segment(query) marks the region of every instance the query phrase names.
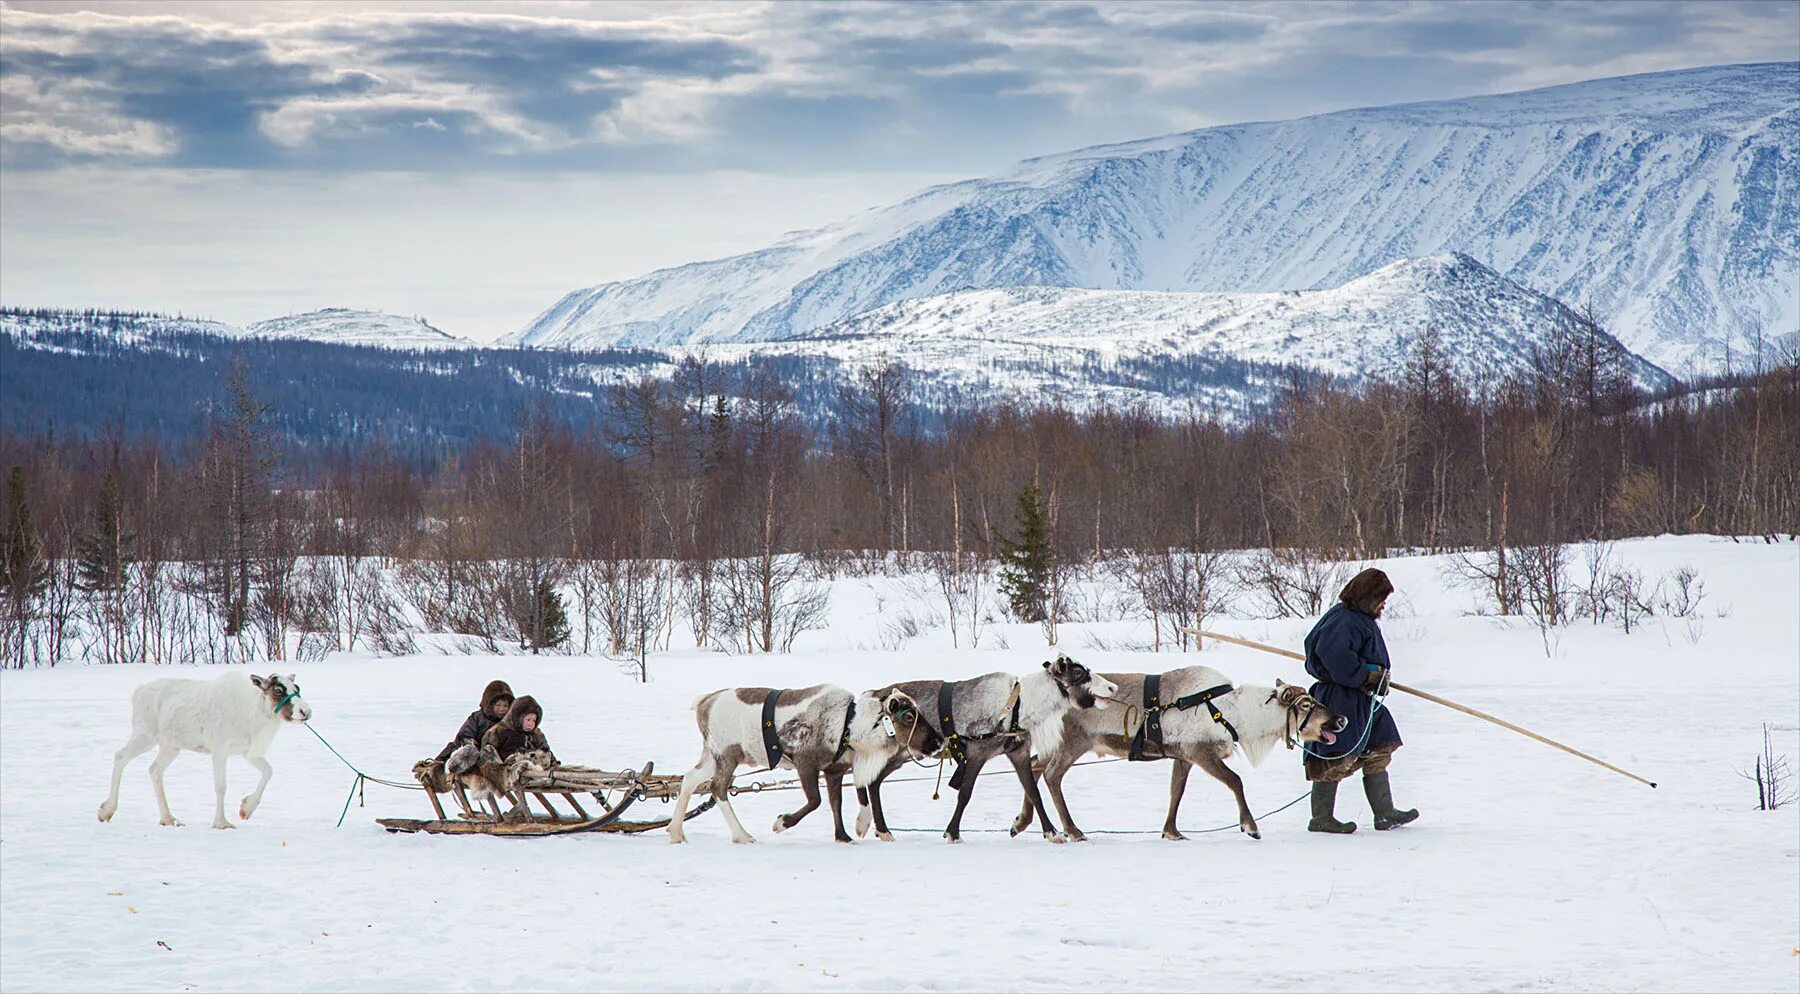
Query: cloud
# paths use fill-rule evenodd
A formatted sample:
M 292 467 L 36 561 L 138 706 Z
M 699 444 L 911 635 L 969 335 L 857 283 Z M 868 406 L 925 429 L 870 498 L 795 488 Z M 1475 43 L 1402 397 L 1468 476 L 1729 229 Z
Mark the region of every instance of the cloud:
M 560 3 L 223 5 L 154 0 L 128 5 L 96 0 L 49 6 L 18 0 L 0 8 L 7 43 L 0 53 L 0 159 L 8 168 L 44 168 L 92 160 L 170 167 L 247 168 L 587 169 L 862 168 L 988 169 L 1027 155 L 1209 124 L 1538 86 L 1600 75 L 1795 56 L 1800 39 L 1790 3 L 1314 3 L 1278 6 L 1243 3 L 880 4 L 838 3 L 577 5 Z

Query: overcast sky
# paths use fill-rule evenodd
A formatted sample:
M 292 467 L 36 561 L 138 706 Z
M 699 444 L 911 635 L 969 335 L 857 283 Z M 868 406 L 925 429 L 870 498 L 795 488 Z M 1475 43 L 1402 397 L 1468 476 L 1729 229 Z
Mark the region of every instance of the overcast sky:
M 1598 77 L 1714 64 L 1800 59 L 1800 3 L 1761 3 L 925 4 L 538 2 L 446 3 L 66 2 L 0 1 L 0 301 L 10 305 L 108 306 L 175 311 L 241 322 L 333 305 L 417 314 L 452 332 L 485 340 L 515 329 L 570 289 L 764 245 L 784 231 L 827 223 L 936 182 L 992 172 L 1028 156 L 1216 124 L 1297 116 L 1343 108 L 1507 91 Z

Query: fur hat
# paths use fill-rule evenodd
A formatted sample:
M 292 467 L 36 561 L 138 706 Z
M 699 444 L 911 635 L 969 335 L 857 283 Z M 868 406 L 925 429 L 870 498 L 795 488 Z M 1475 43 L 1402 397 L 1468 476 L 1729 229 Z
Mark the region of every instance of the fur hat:
M 515 696 L 507 682 L 500 680 L 493 680 L 486 687 L 481 695 L 480 710 L 490 717 L 494 717 L 492 708 L 497 700 L 504 698 L 510 702 L 514 700 Z
M 1351 608 L 1371 617 L 1375 617 L 1382 603 L 1395 589 L 1388 577 L 1381 569 L 1368 568 L 1355 575 L 1341 591 L 1339 600 Z

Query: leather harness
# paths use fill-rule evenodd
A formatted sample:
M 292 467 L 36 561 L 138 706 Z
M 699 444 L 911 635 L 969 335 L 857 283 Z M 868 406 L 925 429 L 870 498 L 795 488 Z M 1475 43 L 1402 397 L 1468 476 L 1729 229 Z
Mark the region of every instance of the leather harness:
M 959 791 L 964 780 L 966 753 L 963 743 L 986 741 L 994 738 L 1023 734 L 1020 724 L 1021 704 L 1017 684 L 1014 689 L 1009 726 L 992 732 L 975 735 L 960 734 L 956 731 L 952 700 L 954 684 L 948 681 L 941 683 L 938 695 L 938 719 L 944 743 L 943 750 L 956 764 L 956 768 L 950 779 L 951 788 Z
M 776 770 L 785 752 L 778 739 L 775 717 L 776 706 L 781 690 L 772 688 L 765 698 L 762 709 L 762 734 L 768 769 Z
M 1225 728 L 1234 743 L 1240 742 L 1239 733 L 1214 703 L 1215 699 L 1231 692 L 1234 688 L 1227 683 L 1184 696 L 1167 704 L 1162 703 L 1160 697 L 1161 674 L 1147 674 L 1144 682 L 1142 707 L 1144 718 L 1130 744 L 1128 759 L 1135 761 L 1149 761 L 1166 758 L 1161 715 L 1171 708 L 1184 711 L 1203 704 L 1207 707 L 1212 720 Z M 1149 751 L 1153 743 L 1154 755 Z
M 779 741 L 775 713 L 778 697 L 783 691 L 779 689 L 770 689 L 762 705 L 761 728 L 768 769 L 775 771 L 786 752 Z M 853 698 L 847 708 L 844 724 L 832 762 L 837 762 L 848 748 L 851 727 L 856 711 Z

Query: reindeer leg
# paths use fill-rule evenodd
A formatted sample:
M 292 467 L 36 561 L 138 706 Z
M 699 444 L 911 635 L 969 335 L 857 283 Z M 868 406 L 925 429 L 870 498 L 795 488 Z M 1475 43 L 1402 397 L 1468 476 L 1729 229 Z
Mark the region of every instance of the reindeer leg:
M 255 790 L 241 801 L 239 813 L 241 819 L 249 819 L 258 807 L 266 787 L 270 781 L 273 773 L 271 764 L 262 756 L 246 756 L 247 761 L 260 772 L 260 779 Z
M 972 797 L 981 768 L 991 756 L 981 749 L 969 752 L 960 772 L 963 781 L 958 791 L 957 804 L 951 820 L 943 836 L 952 843 L 960 843 L 960 821 L 967 806 Z M 1032 785 L 1032 793 L 1035 794 L 1035 785 Z
M 840 768 L 837 772 L 825 772 L 826 795 L 834 822 L 834 840 L 842 843 L 854 843 L 846 830 L 843 819 L 843 772 Z
M 224 799 L 227 787 L 227 767 L 228 757 L 223 751 L 212 754 L 215 791 L 215 817 L 211 827 L 215 829 L 231 829 L 237 827 L 225 819 Z
M 1022 794 L 1021 801 L 1021 810 L 1015 818 L 1010 830 L 1010 836 L 1015 837 L 1029 827 L 1035 819 L 1035 812 L 1028 794 Z M 1040 774 L 1034 769 L 1032 776 L 1035 781 Z
M 1177 816 L 1192 768 L 1192 764 L 1186 760 L 1178 757 L 1172 757 L 1172 763 L 1169 805 L 1162 834 L 1164 839 L 1174 841 L 1186 840 L 1177 828 Z
M 155 744 L 154 736 L 135 730 L 126 744 L 115 753 L 115 762 L 112 774 L 108 798 L 98 809 L 98 820 L 102 822 L 110 821 L 117 809 L 121 780 L 125 767 L 137 757 L 150 750 Z
M 704 754 L 694 768 L 687 772 L 683 777 L 675 808 L 668 829 L 668 833 L 671 843 L 678 844 L 685 842 L 685 823 L 686 813 L 692 796 L 701 783 L 711 780 L 715 774 L 716 762 L 710 751 Z
M 1086 837 L 1075 824 L 1068 810 L 1062 787 L 1063 779 L 1073 764 L 1074 760 L 1072 755 L 1067 761 L 1060 759 L 1045 770 L 1044 779 L 1049 788 L 1051 798 L 1060 819 L 1064 833 L 1071 841 L 1085 841 Z
M 1037 817 L 1041 821 L 1044 838 L 1048 841 L 1059 844 L 1068 841 L 1068 837 L 1057 830 L 1045 807 L 1031 767 L 1029 747 L 1022 746 L 1006 752 L 1007 757 L 1012 763 L 1024 789 L 1028 801 L 1032 806 Z M 1054 772 L 1046 769 L 1045 777 L 1048 781 Z M 965 788 L 971 788 L 973 778 L 963 784 Z M 960 805 L 957 813 L 960 818 L 961 810 Z
M 1260 833 L 1245 799 L 1241 778 L 1225 764 L 1216 753 L 1203 752 L 1193 757 L 1194 764 L 1227 786 L 1233 793 L 1239 809 L 1240 829 L 1254 839 L 1260 839 Z
M 173 816 L 167 803 L 164 781 L 164 773 L 180 752 L 179 748 L 165 745 L 161 747 L 150 767 L 150 773 L 160 813 L 160 824 L 167 826 L 179 826 L 183 824 Z
M 894 841 L 893 835 L 886 822 L 880 794 L 881 779 L 879 778 L 868 786 L 867 790 L 872 818 L 878 840 L 886 842 Z
M 734 844 L 750 844 L 756 840 L 745 830 L 730 801 L 730 787 L 734 770 L 726 770 L 722 768 L 715 772 L 712 781 L 712 794 L 728 824 Z
M 872 786 L 857 786 L 856 791 L 859 808 L 855 829 L 858 838 L 866 836 L 876 816 L 875 811 L 871 803 Z M 895 756 L 890 758 L 873 779 L 872 784 L 878 784 L 903 764 L 903 757 Z M 882 826 L 881 831 L 886 834 L 886 829 Z M 892 841 L 889 835 L 886 841 Z
M 810 813 L 818 808 L 821 802 L 819 785 L 820 773 L 817 767 L 801 762 L 795 762 L 795 768 L 805 800 L 803 806 L 792 813 L 780 815 L 775 820 L 772 831 L 779 833 L 797 824 Z

